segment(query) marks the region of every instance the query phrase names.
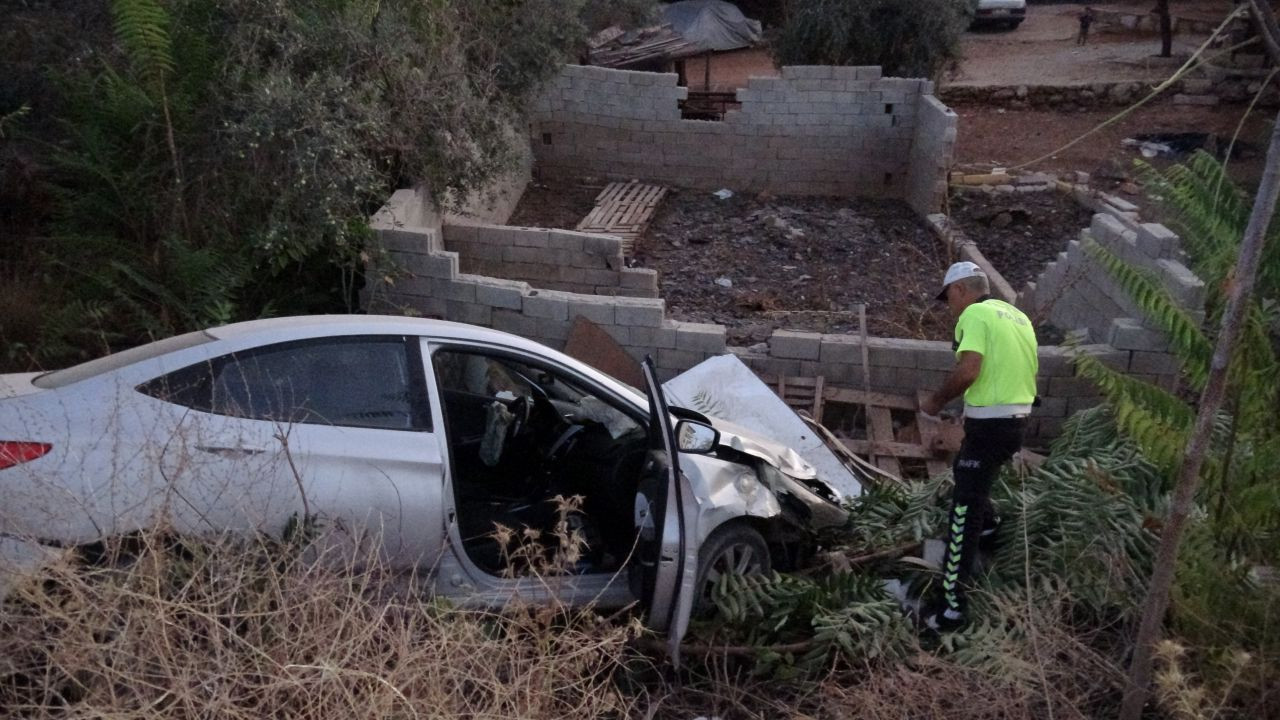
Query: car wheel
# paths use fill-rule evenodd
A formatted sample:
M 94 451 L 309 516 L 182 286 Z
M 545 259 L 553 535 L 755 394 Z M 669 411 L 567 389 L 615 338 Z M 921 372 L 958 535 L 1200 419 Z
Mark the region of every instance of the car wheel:
M 696 584 L 697 593 L 694 604 L 694 614 L 699 615 L 709 614 L 715 607 L 711 595 L 716 582 L 725 574 L 733 572 L 743 575 L 768 574 L 771 569 L 771 560 L 767 543 L 759 532 L 741 522 L 722 526 L 713 532 L 699 550 L 699 566 Z

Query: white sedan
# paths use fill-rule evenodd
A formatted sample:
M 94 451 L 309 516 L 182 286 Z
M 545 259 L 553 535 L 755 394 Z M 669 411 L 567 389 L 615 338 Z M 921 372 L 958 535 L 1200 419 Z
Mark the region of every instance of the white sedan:
M 375 542 L 387 563 L 425 578 L 433 590 L 467 604 L 498 605 L 512 597 L 620 606 L 639 599 L 651 625 L 679 641 L 693 605 L 723 571 L 760 572 L 797 555 L 813 528 L 846 520 L 831 491 L 796 453 L 685 409 L 669 408 L 648 362 L 644 394 L 563 354 L 516 336 L 468 325 L 411 318 L 348 315 L 287 318 L 242 323 L 174 337 L 50 373 L 0 375 L 0 540 L 4 547 L 72 546 L 165 523 L 183 533 L 283 533 L 303 519 L 346 542 Z M 586 553 L 555 582 L 513 574 L 494 532 L 495 524 L 548 531 L 556 521 L 556 495 L 584 498 L 569 523 L 586 541 Z

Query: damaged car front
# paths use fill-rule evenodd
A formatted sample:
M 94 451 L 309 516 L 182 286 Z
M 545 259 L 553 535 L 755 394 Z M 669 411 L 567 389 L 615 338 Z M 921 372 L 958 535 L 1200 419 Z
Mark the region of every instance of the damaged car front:
M 841 527 L 847 523 L 850 514 L 841 504 L 839 491 L 819 477 L 817 470 L 793 449 L 761 437 L 729 421 L 704 415 L 684 408 L 671 407 L 672 415 L 710 425 L 719 431 L 719 439 L 712 455 L 692 455 L 687 460 L 694 468 L 686 470 L 699 503 L 697 540 L 704 548 L 715 530 L 737 519 L 744 520 L 761 535 L 768 545 L 772 568 L 789 569 L 800 565 L 817 550 L 817 539 L 821 530 Z

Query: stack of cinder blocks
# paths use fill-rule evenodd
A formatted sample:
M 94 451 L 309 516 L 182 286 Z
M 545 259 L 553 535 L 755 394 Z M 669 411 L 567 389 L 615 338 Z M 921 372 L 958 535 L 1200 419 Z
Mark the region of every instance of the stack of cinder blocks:
M 1168 339 L 1146 319 L 1143 310 L 1094 257 L 1086 249 L 1092 241 L 1154 278 L 1194 322 L 1204 322 L 1205 284 L 1184 264 L 1177 235 L 1161 224 L 1140 222 L 1134 206 L 1115 198 L 1116 202 L 1102 202 L 1089 228 L 1060 255 L 1022 295 L 1020 304 L 1035 314 L 1048 318 L 1053 324 L 1089 341 L 1106 343 L 1125 356 L 1122 370 L 1167 386 L 1173 384 L 1178 365 L 1169 351 Z
M 525 281 L 538 288 L 593 295 L 617 295 L 654 298 L 658 295 L 657 273 L 650 269 L 634 269 L 625 267 L 620 239 L 615 236 L 560 230 L 458 222 L 444 224 L 443 229 L 444 247 L 459 254 L 461 270 L 465 273 Z
M 511 244 L 492 243 L 501 250 L 531 248 L 530 239 L 557 236 L 580 262 L 621 262 L 616 238 L 580 233 L 494 226 L 458 225 L 446 226 L 421 193 L 402 189 L 370 222 L 382 244 L 392 255 L 399 275 L 390 282 L 375 283 L 366 292 L 366 306 L 377 313 L 400 311 L 485 326 L 542 342 L 557 349 L 563 346 L 574 318 L 582 316 L 597 324 L 638 360 L 652 355 L 664 379 L 670 377 L 709 357 L 726 353 L 726 332 L 723 326 L 666 320 L 664 301 L 656 298 L 571 292 L 533 287 L 529 282 L 461 272 L 460 253 L 444 250 L 441 234 L 487 230 Z M 651 271 L 633 271 L 623 268 L 616 273 L 625 283 L 637 278 L 656 294 L 656 278 Z M 574 273 L 590 272 L 589 268 L 569 266 Z

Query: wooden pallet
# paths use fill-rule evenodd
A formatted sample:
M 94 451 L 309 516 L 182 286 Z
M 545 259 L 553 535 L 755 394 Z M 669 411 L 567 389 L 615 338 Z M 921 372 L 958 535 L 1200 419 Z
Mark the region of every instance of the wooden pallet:
M 614 235 L 622 238 L 623 256 L 631 256 L 636 242 L 646 229 L 659 203 L 668 191 L 664 186 L 643 184 L 635 180 L 624 183 L 620 182 L 610 183 L 595 199 L 595 207 L 576 227 L 577 231 Z
M 833 428 L 834 436 L 848 451 L 866 458 L 879 469 L 896 477 L 903 476 L 902 460 L 922 461 L 930 477 L 945 472 L 963 437 L 963 431 L 958 423 L 925 416 L 918 408 L 925 395 L 914 397 L 867 391 L 827 384 L 821 376 L 814 378 L 788 377 L 762 377 L 789 406 L 798 411 L 802 410 L 820 423 L 824 422 L 825 411 L 834 403 L 857 406 L 864 418 L 863 437 L 858 437 L 843 429 Z M 912 418 L 894 429 L 893 410 L 899 411 L 899 418 Z

